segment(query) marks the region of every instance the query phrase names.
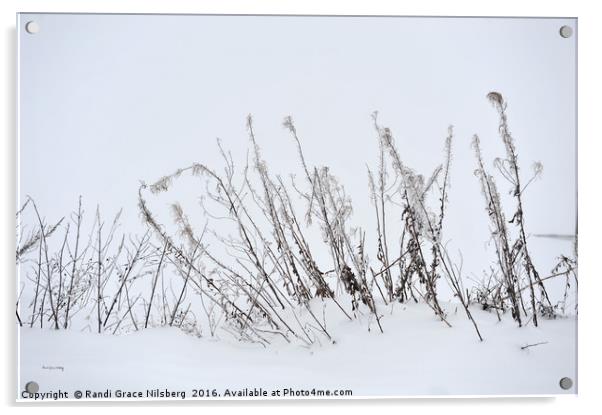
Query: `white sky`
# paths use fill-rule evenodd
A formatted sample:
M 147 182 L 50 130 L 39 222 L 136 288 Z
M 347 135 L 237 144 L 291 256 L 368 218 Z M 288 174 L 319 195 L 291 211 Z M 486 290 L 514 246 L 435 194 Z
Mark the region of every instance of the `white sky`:
M 219 136 L 238 162 L 243 160 L 248 143 L 244 116 L 253 113 L 257 137 L 273 173 L 299 172 L 294 144 L 280 123 L 285 115 L 293 115 L 302 140 L 309 163 L 328 166 L 342 180 L 355 205 L 354 223 L 372 231 L 375 225 L 368 195 L 366 165 L 376 163 L 377 149 L 370 114 L 378 109 L 381 123 L 392 130 L 406 164 L 428 176 L 443 157 L 443 143 L 449 123 L 455 126 L 452 186 L 444 238 L 463 252 L 465 273 L 478 274 L 494 257 L 485 248 L 488 224 L 477 179 L 472 174 L 476 164 L 470 144 L 472 134 L 479 133 L 487 160 L 505 154 L 497 132 L 497 114 L 484 97 L 491 89 L 501 92 L 509 103 L 509 121 L 526 177 L 534 160 L 544 163 L 544 176 L 526 192 L 526 217 L 528 232 L 571 234 L 575 230 L 576 170 L 575 106 L 576 34 L 567 40 L 559 35 L 561 25 L 577 26 L 575 19 L 522 19 L 171 16 L 20 14 L 19 21 L 20 200 L 31 194 L 49 221 L 65 215 L 76 208 L 80 193 L 90 214 L 98 202 L 107 216 L 124 207 L 123 229 L 134 233 L 141 228 L 135 203 L 139 180 L 151 181 L 195 161 L 221 168 L 214 139 Z M 571 243 L 533 239 L 536 259 L 545 275 L 559 253 L 571 253 Z M 170 200 L 194 201 L 202 189 L 197 185 L 169 195 Z M 38 21 L 41 30 L 33 36 L 24 31 L 26 21 Z M 166 206 L 157 205 L 164 221 L 171 220 Z

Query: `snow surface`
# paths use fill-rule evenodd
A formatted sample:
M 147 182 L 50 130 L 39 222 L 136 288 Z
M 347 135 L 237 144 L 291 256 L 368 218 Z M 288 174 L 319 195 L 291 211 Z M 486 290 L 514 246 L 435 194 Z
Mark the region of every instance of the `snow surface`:
M 295 344 L 275 343 L 266 348 L 260 345 L 238 342 L 224 332 L 218 339 L 207 336 L 196 338 L 174 328 L 153 328 L 122 336 L 102 335 L 73 331 L 58 331 L 20 328 L 20 388 L 33 379 L 40 385 L 40 392 L 63 390 L 72 394 L 75 390 L 112 391 L 136 391 L 155 389 L 186 392 L 186 398 L 192 398 L 192 389 L 215 391 L 223 396 L 225 389 L 234 390 L 261 388 L 268 391 L 290 388 L 297 390 L 325 389 L 330 390 L 351 389 L 354 396 L 474 395 L 531 395 L 576 393 L 576 385 L 566 392 L 559 387 L 559 380 L 566 375 L 576 381 L 576 317 L 542 320 L 537 328 L 530 324 L 519 329 L 507 314 L 499 323 L 495 314 L 474 308 L 473 312 L 485 341 L 480 343 L 461 308 L 447 302 L 448 321 L 454 326 L 449 328 L 439 321 L 425 304 L 394 304 L 394 310 L 382 308 L 384 335 L 366 318 L 362 321 L 327 321 L 336 343 L 303 347 Z M 544 343 L 524 349 L 520 348 L 534 343 Z

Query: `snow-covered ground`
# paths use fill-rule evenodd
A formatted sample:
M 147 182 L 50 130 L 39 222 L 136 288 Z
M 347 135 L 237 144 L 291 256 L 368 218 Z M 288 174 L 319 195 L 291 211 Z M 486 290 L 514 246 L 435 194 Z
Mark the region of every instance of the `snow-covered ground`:
M 310 348 L 292 344 L 273 344 L 266 348 L 258 344 L 238 343 L 224 332 L 220 339 L 190 336 L 174 328 L 153 328 L 123 336 L 102 335 L 73 331 L 57 331 L 23 328 L 20 332 L 20 389 L 30 380 L 40 384 L 40 392 L 67 391 L 71 399 L 76 390 L 97 392 L 112 391 L 112 399 L 117 397 L 117 390 L 139 392 L 154 389 L 186 392 L 186 398 L 192 398 L 195 389 L 210 395 L 215 392 L 224 398 L 226 389 L 234 392 L 246 389 L 263 388 L 271 398 L 272 391 L 289 389 L 298 390 L 351 390 L 354 396 L 468 395 L 512 395 L 576 393 L 576 385 L 566 391 L 558 387 L 561 377 L 576 379 L 576 317 L 542 320 L 537 328 L 531 324 L 519 329 L 507 314 L 500 323 L 495 314 L 475 309 L 473 313 L 485 340 L 480 343 L 461 307 L 447 303 L 446 308 L 452 328 L 443 325 L 425 304 L 396 305 L 394 310 L 382 310 L 384 334 L 380 334 L 372 322 L 372 330 L 368 332 L 368 321 L 329 321 L 329 327 L 335 339 L 334 344 L 315 345 Z

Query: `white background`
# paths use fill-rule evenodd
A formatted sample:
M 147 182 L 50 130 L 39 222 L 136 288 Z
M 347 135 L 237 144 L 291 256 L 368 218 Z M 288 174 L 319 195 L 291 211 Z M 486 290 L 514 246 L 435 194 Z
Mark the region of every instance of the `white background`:
M 13 303 L 14 284 L 12 258 L 14 246 L 14 211 L 16 193 L 15 134 L 15 54 L 16 50 L 15 11 L 147 12 L 152 13 L 168 12 L 207 13 L 299 13 L 324 14 L 478 15 L 541 16 L 579 16 L 579 80 L 580 84 L 579 97 L 579 156 L 580 270 L 580 283 L 579 398 L 558 398 L 554 400 L 462 400 L 412 401 L 344 402 L 336 403 L 337 409 L 350 410 L 350 404 L 359 412 L 368 410 L 365 405 L 376 405 L 383 410 L 400 405 L 395 412 L 431 408 L 439 411 L 465 413 L 498 413 L 511 411 L 515 405 L 530 405 L 524 410 L 541 410 L 551 413 L 575 412 L 576 407 L 583 408 L 599 395 L 597 388 L 600 369 L 596 350 L 598 345 L 594 331 L 599 326 L 596 305 L 596 290 L 600 289 L 597 279 L 596 244 L 599 231 L 599 220 L 595 218 L 599 174 L 595 172 L 600 150 L 595 128 L 600 113 L 596 111 L 600 95 L 599 84 L 594 78 L 595 73 L 602 73 L 599 60 L 594 54 L 600 40 L 599 15 L 576 4 L 556 2 L 534 2 L 529 6 L 516 1 L 519 6 L 510 7 L 506 1 L 504 7 L 485 7 L 476 2 L 433 2 L 396 6 L 391 2 L 331 2 L 324 4 L 317 2 L 229 2 L 228 6 L 215 2 L 170 2 L 150 1 L 110 2 L 87 2 L 85 7 L 77 2 L 54 2 L 55 6 L 50 8 L 45 2 L 24 1 L 18 2 L 4 1 L 2 5 L 3 43 L 3 74 L 5 98 L 2 102 L 2 113 L 5 136 L 1 153 L 4 158 L 1 163 L 3 180 L 2 255 L 6 319 L 5 330 L 5 374 L 2 387 L 5 403 L 10 404 L 16 378 Z M 255 403 L 250 404 L 252 409 L 259 411 L 283 411 L 284 402 Z M 307 411 L 318 405 L 334 411 L 335 402 L 318 403 L 308 402 L 285 410 Z M 210 403 L 211 411 L 231 406 L 236 410 L 248 410 L 240 403 Z M 544 406 L 536 409 L 533 405 Z
M 298 186 L 305 182 L 294 142 L 281 123 L 285 115 L 294 117 L 308 165 L 328 166 L 351 199 L 354 211 L 347 226 L 361 226 L 366 235 L 366 253 L 373 261 L 376 256 L 374 208 L 369 195 L 367 165 L 376 173 L 378 148 L 371 113 L 378 109 L 380 124 L 391 128 L 403 162 L 427 178 L 444 157 L 444 141 L 449 124 L 454 124 L 453 153 L 443 240 L 456 264 L 461 260 L 466 289 L 488 269 L 496 257 L 493 247 L 486 248 L 490 235 L 480 184 L 473 173 L 477 165 L 471 145 L 473 134 L 479 134 L 487 168 L 491 170 L 492 160 L 505 154 L 497 129 L 498 115 L 484 96 L 492 90 L 501 92 L 508 103 L 508 118 L 519 156 L 523 186 L 532 175 L 532 162 L 542 162 L 545 172 L 523 195 L 527 233 L 574 235 L 575 226 L 575 69 L 576 36 L 566 39 L 558 34 L 563 24 L 577 29 L 574 19 L 353 18 L 327 17 L 88 15 L 21 14 L 19 24 L 19 159 L 19 207 L 30 195 L 46 219 L 53 222 L 75 210 L 79 194 L 83 199 L 85 234 L 97 203 L 105 220 L 122 208 L 121 232 L 143 234 L 137 207 L 137 190 L 140 180 L 148 182 L 197 161 L 220 173 L 224 165 L 215 138 L 232 154 L 239 180 L 250 145 L 244 122 L 247 114 L 253 114 L 256 139 L 272 175 L 280 174 L 288 184 L 290 174 L 296 174 Z M 197 180 L 182 179 L 168 194 L 149 204 L 161 224 L 172 223 L 168 203 L 180 202 L 198 233 L 208 219 L 197 204 L 203 192 Z M 559 254 L 572 255 L 573 241 L 531 238 L 529 244 L 537 270 L 546 276 L 556 264 Z M 387 213 L 388 239 L 393 247 L 400 236 L 400 209 L 394 208 Z M 232 231 L 224 221 L 209 220 L 209 226 L 221 235 Z M 37 21 L 41 31 L 33 36 L 24 30 L 27 21 Z M 564 287 L 560 280 L 547 289 L 558 299 Z M 327 252 L 313 254 L 320 267 L 330 263 Z M 512 186 L 500 178 L 498 185 L 503 198 Z M 503 204 L 509 213 L 515 202 L 506 195 Z M 310 237 L 309 246 L 321 246 L 322 239 Z M 24 216 L 25 226 L 37 222 L 33 216 Z M 203 242 L 215 246 L 209 237 Z

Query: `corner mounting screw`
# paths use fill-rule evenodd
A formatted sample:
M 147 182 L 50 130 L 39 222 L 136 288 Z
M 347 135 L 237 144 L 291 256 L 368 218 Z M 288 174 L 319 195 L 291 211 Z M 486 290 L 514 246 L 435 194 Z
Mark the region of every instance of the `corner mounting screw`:
M 564 377 L 560 379 L 559 384 L 562 389 L 566 390 L 570 389 L 573 385 L 573 382 L 571 378 L 567 377 Z
M 25 391 L 31 394 L 34 394 L 38 392 L 39 390 L 39 384 L 34 381 L 29 381 L 25 386 Z
M 559 31 L 561 37 L 566 38 L 568 38 L 572 36 L 573 32 L 573 30 L 571 26 L 565 25 L 561 27 Z

